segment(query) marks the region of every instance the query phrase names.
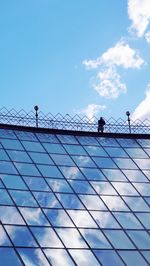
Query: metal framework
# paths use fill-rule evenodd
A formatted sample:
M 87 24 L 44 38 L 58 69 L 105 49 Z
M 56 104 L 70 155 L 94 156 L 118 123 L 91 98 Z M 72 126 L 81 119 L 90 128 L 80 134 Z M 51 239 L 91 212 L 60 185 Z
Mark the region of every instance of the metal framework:
M 17 111 L 14 109 L 9 110 L 4 107 L 0 109 L 0 124 L 15 125 L 17 126 L 34 127 L 52 129 L 70 130 L 90 132 L 97 132 L 98 122 L 98 118 L 94 116 L 91 120 L 86 116 L 80 117 L 78 114 L 72 117 L 68 114 L 62 115 L 59 113 L 55 115 L 51 114 L 52 113 L 44 114 L 41 110 L 39 113 L 36 105 L 33 112 L 32 110 L 28 113 L 24 110 Z M 104 132 L 109 133 L 125 133 L 130 134 L 128 133 L 137 134 L 150 134 L 150 121 L 147 119 L 143 121 L 138 120 L 134 121 L 127 119 L 126 121 L 120 118 L 116 120 L 112 118 L 108 119 L 105 119 L 106 124 L 105 125 Z

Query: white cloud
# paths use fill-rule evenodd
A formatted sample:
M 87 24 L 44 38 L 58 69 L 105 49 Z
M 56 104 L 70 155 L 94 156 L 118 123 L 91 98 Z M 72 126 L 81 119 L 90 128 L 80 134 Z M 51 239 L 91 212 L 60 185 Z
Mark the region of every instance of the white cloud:
M 95 84 L 93 84 L 93 88 L 97 91 L 100 96 L 108 98 L 114 98 L 114 99 L 118 97 L 120 93 L 126 93 L 127 89 L 125 84 L 121 82 L 121 79 L 119 74 L 117 73 L 115 68 L 108 68 L 107 70 L 101 71 L 97 74 L 97 78 Z
M 88 119 L 92 120 L 91 121 L 91 123 L 94 119 L 94 115 L 95 116 L 101 111 L 105 110 L 106 108 L 106 106 L 105 105 L 89 104 L 86 108 L 79 111 L 78 112 L 79 114 L 83 114 L 88 117 Z
M 122 93 L 126 93 L 127 89 L 126 86 L 121 80 L 120 74 L 118 72 L 118 68 L 121 67 L 125 69 L 134 68 L 139 69 L 144 63 L 144 61 L 140 56 L 137 50 L 132 49 L 128 44 L 123 41 L 119 41 L 114 47 L 110 48 L 104 53 L 101 56 L 94 60 L 84 60 L 83 63 L 87 69 L 98 69 L 98 73 L 94 82 L 92 85 L 94 89 L 98 92 L 99 95 L 103 97 L 115 99 L 116 98 Z
M 146 31 L 149 25 L 150 21 L 150 0 L 128 0 L 128 14 L 129 18 L 132 22 L 132 24 L 130 28 L 130 31 L 136 32 L 135 33 L 138 37 L 142 37 Z
M 121 66 L 124 68 L 139 68 L 143 65 L 144 61 L 139 55 L 137 51 L 131 48 L 129 45 L 122 41 L 120 41 L 113 47 L 108 49 L 108 50 L 95 60 L 84 60 L 83 63 L 88 69 L 95 69 L 101 66 L 105 66 L 109 67 L 116 66 Z
M 150 117 L 150 82 L 147 87 L 147 89 L 145 93 L 145 99 L 138 105 L 133 114 L 133 115 L 131 116 L 132 120 L 136 121 L 135 120 L 139 119 L 143 121 L 146 119 L 149 119 Z

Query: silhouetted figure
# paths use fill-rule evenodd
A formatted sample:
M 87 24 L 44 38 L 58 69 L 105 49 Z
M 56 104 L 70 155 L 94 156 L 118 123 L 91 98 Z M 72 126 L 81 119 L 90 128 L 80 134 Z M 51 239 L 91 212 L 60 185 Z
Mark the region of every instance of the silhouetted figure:
M 105 120 L 101 117 L 100 118 L 98 121 L 98 132 L 99 132 L 103 133 L 104 131 Z

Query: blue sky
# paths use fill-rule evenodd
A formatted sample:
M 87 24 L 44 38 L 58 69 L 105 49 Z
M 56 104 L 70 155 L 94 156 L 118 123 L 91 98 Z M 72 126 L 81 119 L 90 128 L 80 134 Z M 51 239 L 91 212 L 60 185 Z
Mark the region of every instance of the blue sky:
M 150 100 L 150 15 L 150 0 L 65 0 L 28 0 L 24 1 L 14 0 L 5 0 L 0 3 L 0 89 L 1 93 L 0 102 L 1 107 L 5 106 L 9 109 L 14 108 L 17 110 L 24 109 L 29 112 L 35 104 L 39 105 L 40 109 L 45 113 L 80 114 L 82 117 L 85 113 L 90 119 L 93 115 L 97 116 L 101 115 L 108 118 L 112 116 L 116 118 L 120 117 L 125 118 L 126 109 L 131 111 L 133 119 L 142 119 L 149 118 L 150 114 L 149 104 Z

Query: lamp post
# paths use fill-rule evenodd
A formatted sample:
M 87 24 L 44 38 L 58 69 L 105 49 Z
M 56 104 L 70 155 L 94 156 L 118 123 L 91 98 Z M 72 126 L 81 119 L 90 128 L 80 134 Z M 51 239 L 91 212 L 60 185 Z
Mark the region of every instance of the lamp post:
M 39 108 L 37 105 L 35 106 L 34 107 L 36 120 L 36 126 L 38 129 L 38 112 Z
M 131 135 L 131 130 L 130 117 L 130 112 L 128 111 L 127 110 L 126 114 L 128 118 L 128 121 L 129 131 Z

